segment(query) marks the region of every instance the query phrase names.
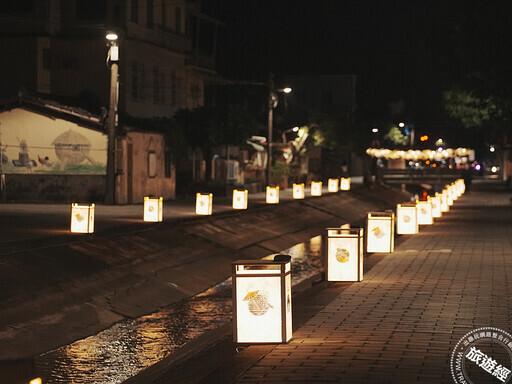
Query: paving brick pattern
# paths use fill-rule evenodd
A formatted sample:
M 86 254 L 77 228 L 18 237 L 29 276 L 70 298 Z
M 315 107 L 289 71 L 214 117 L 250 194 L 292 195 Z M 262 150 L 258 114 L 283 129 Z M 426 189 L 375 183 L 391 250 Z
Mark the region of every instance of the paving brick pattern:
M 422 226 L 419 234 L 403 236 L 393 254 L 387 255 L 365 275 L 363 283 L 353 283 L 294 333 L 294 338 L 289 344 L 277 346 L 236 379 L 238 383 L 272 382 L 277 383 L 453 383 L 450 368 L 450 356 L 458 340 L 474 328 L 492 326 L 511 332 L 512 327 L 512 206 L 509 193 L 496 187 L 481 187 L 457 200 L 451 210 L 431 226 Z

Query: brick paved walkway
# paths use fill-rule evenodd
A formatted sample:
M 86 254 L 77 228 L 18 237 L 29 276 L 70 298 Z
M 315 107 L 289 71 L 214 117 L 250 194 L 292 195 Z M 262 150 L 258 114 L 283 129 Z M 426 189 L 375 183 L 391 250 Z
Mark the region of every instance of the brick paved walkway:
M 402 236 L 394 253 L 386 256 L 364 276 L 364 281 L 351 285 L 295 332 L 291 343 L 273 348 L 237 379 L 236 383 L 261 382 L 288 383 L 310 382 L 373 383 L 452 383 L 449 360 L 453 349 L 462 336 L 475 328 L 491 326 L 510 332 L 512 328 L 512 206 L 509 193 L 497 186 L 481 185 L 458 200 L 449 212 L 431 226 L 422 226 L 419 234 Z

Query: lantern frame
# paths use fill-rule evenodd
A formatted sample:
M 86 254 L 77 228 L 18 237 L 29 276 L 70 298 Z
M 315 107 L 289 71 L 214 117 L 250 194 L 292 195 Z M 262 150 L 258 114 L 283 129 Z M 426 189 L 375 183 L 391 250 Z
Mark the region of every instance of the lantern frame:
M 200 192 L 196 193 L 196 209 L 195 211 L 196 215 L 212 215 L 213 198 L 213 194 L 211 193 L 198 193 Z
M 70 231 L 73 233 L 94 233 L 95 209 L 95 203 L 89 204 L 71 203 L 71 216 Z M 81 215 L 85 220 L 84 222 L 80 221 L 77 215 Z
M 277 186 L 274 187 L 268 186 L 266 188 L 266 203 L 269 204 L 278 204 L 279 202 L 279 187 Z
M 150 197 L 145 195 L 144 199 L 143 216 L 143 222 L 163 222 L 163 197 L 155 198 Z
M 364 228 L 327 228 L 326 264 L 325 262 L 326 280 L 329 281 L 350 282 L 363 280 L 363 258 L 364 232 Z
M 366 228 L 366 252 L 371 253 L 390 253 L 394 252 L 395 219 L 395 215 L 393 211 L 386 211 L 384 212 L 371 212 L 367 213 Z M 376 229 L 380 229 L 380 225 L 385 227 L 381 230 L 384 234 L 388 233 L 386 244 L 376 244 L 377 242 L 384 243 L 384 241 L 379 239 L 372 241 L 371 240 L 375 234 Z
M 243 190 L 233 189 L 232 206 L 233 209 L 242 210 L 247 209 L 248 205 L 248 190 Z
M 289 342 L 292 338 L 292 304 L 291 261 L 255 260 L 239 260 L 232 263 L 232 289 L 233 311 L 233 339 L 236 344 L 276 344 Z
M 401 235 L 402 234 L 415 234 L 419 232 L 419 228 L 417 216 L 417 210 L 416 203 L 405 203 L 401 204 L 397 204 L 396 219 L 396 233 Z M 407 221 L 407 216 L 408 218 L 409 221 Z
M 311 181 L 311 196 L 322 196 L 322 181 Z
M 304 183 L 298 183 L 300 184 L 294 183 L 292 187 L 292 195 L 293 199 L 304 199 L 305 197 L 305 190 Z

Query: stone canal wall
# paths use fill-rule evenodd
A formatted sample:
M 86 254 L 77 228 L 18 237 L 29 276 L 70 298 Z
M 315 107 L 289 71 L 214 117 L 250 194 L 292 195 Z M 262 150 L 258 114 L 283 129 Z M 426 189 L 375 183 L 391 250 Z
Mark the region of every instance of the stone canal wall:
M 397 203 L 410 199 L 402 192 L 389 189 L 368 190 L 361 188 L 354 191 L 251 209 L 241 212 L 233 212 L 189 220 L 165 222 L 147 229 L 140 229 L 108 236 L 89 237 L 73 243 L 46 245 L 40 248 L 20 249 L 1 257 L 0 296 L 0 360 L 34 356 L 96 333 L 123 319 L 136 317 L 153 312 L 170 304 L 199 293 L 229 277 L 231 273 L 231 261 L 259 258 L 281 251 L 325 232 L 325 228 L 344 224 L 363 225 L 367 212 L 393 209 Z

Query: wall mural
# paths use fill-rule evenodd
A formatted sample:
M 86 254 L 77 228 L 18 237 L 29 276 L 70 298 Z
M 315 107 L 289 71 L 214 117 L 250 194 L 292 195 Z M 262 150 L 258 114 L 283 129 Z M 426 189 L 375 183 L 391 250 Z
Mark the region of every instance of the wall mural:
M 106 174 L 107 148 L 107 136 L 101 133 L 64 120 L 51 118 L 21 109 L 16 109 L 0 113 L 0 150 L 3 173 L 73 174 Z

